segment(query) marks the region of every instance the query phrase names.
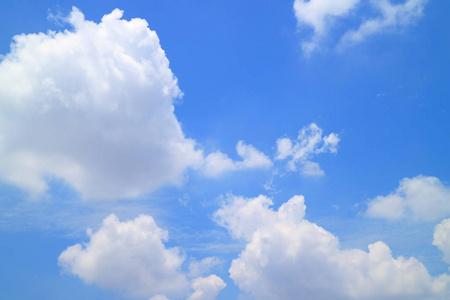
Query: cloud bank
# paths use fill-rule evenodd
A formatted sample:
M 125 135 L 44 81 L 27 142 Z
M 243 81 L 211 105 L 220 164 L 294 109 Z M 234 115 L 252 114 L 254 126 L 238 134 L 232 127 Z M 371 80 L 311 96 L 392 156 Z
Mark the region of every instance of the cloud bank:
M 438 178 L 420 175 L 413 178 L 405 178 L 401 180 L 397 189 L 386 196 L 378 196 L 369 201 L 366 215 L 373 218 L 398 219 L 408 217 L 414 220 L 421 221 L 436 221 L 441 219 L 450 215 L 450 187 L 443 184 Z
M 422 16 L 424 8 L 428 0 L 408 0 L 400 2 L 389 0 L 343 0 L 339 1 L 327 0 L 294 0 L 294 11 L 300 28 L 308 27 L 313 29 L 312 37 L 308 40 L 302 43 L 302 48 L 305 54 L 309 55 L 316 50 L 325 44 L 327 38 L 333 30 L 333 26 L 338 23 L 346 28 L 342 36 L 339 37 L 339 47 L 341 48 L 364 41 L 369 36 L 389 30 L 397 30 L 410 25 Z M 359 24 L 356 29 L 354 28 L 345 27 L 347 21 L 355 17 L 359 20 Z M 364 9 L 359 9 L 364 5 L 368 6 Z
M 232 263 L 229 270 L 230 276 L 242 291 L 246 292 L 256 299 L 381 299 L 447 299 L 450 295 L 450 276 L 446 274 L 433 278 L 424 266 L 416 258 L 393 257 L 388 246 L 381 241 L 368 245 L 368 252 L 357 249 L 341 249 L 338 238 L 321 227 L 304 219 L 306 207 L 303 196 L 296 196 L 285 203 L 276 211 L 271 208 L 272 200 L 264 196 L 246 199 L 241 197 L 230 196 L 214 216 L 216 222 L 227 229 L 232 237 L 246 241 L 246 247 Z

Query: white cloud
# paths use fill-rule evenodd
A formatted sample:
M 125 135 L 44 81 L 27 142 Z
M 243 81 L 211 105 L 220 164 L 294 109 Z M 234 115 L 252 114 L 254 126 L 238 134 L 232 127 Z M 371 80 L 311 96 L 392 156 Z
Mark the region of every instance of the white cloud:
M 211 271 L 211 269 L 218 265 L 222 264 L 222 260 L 217 257 L 207 257 L 199 261 L 192 261 L 189 265 L 189 276 L 192 277 L 198 277 L 202 275 Z
M 178 248 L 166 248 L 164 244 L 168 239 L 168 232 L 158 227 L 151 216 L 143 215 L 131 221 L 120 222 L 114 214 L 103 220 L 103 225 L 96 233 L 88 229 L 89 242 L 71 246 L 62 252 L 58 260 L 59 264 L 63 270 L 79 277 L 88 284 L 98 284 L 101 288 L 125 291 L 132 295 L 148 297 L 165 294 L 171 296 L 179 296 L 188 292 L 189 285 L 185 275 L 181 273 L 180 268 L 185 258 Z
M 343 0 L 339 1 L 333 0 L 295 0 L 294 5 L 294 9 L 297 20 L 300 26 L 306 25 L 312 27 L 314 30 L 314 34 L 310 41 L 304 42 L 302 46 L 305 53 L 309 54 L 319 47 L 322 39 L 327 35 L 332 23 L 335 18 L 345 16 L 354 8 L 359 4 L 360 0 Z
M 254 232 L 255 231 L 266 224 L 270 226 L 270 222 L 264 221 L 273 219 L 274 212 L 267 208 L 273 204 L 271 199 L 262 195 L 258 196 L 257 198 L 249 199 L 242 197 L 229 195 L 227 199 L 227 205 L 222 206 L 221 208 L 214 213 L 214 220 L 220 225 L 226 228 L 234 239 L 250 239 Z
M 409 217 L 416 220 L 429 221 L 439 220 L 450 215 L 450 187 L 444 186 L 438 178 L 420 175 L 413 178 L 405 178 L 400 181 L 399 186 L 395 191 L 386 196 L 378 196 L 371 200 L 368 204 L 366 215 L 375 218 L 398 219 L 405 217 Z
M 10 54 L 5 55 L 0 65 L 0 178 L 34 193 L 43 193 L 47 188 L 47 177 L 63 178 L 87 198 L 121 198 L 134 197 L 153 190 L 163 185 L 181 183 L 186 168 L 202 162 L 202 152 L 195 149 L 196 145 L 194 141 L 185 137 L 174 113 L 173 100 L 182 95 L 156 33 L 150 30 L 145 20 L 136 18 L 129 21 L 121 19 L 123 12 L 117 9 L 110 14 L 104 16 L 99 24 L 85 20 L 83 14 L 74 7 L 67 21 L 74 27 L 73 31 L 15 35 Z
M 225 282 L 222 279 L 215 275 L 211 275 L 207 277 L 201 277 L 194 280 L 192 284 L 192 289 L 195 291 L 189 296 L 188 300 L 211 300 L 215 299 L 222 289 L 224 289 L 226 286 Z
M 86 199 L 105 199 L 132 198 L 155 190 L 165 185 L 181 184 L 187 167 L 198 169 L 209 176 L 216 177 L 225 172 L 255 168 L 271 167 L 272 162 L 262 153 L 241 141 L 237 145 L 237 151 L 243 161 L 234 161 L 221 152 L 212 153 L 205 158 L 194 140 L 186 138 L 174 113 L 173 101 L 182 95 L 156 33 L 148 28 L 148 24 L 144 19 L 121 20 L 123 12 L 117 9 L 110 14 L 104 16 L 99 24 L 84 19 L 84 15 L 75 7 L 65 20 L 60 15 L 54 18 L 68 22 L 75 30 L 70 31 L 15 35 L 10 54 L 5 55 L 0 64 L 0 179 L 25 189 L 33 195 L 40 195 L 48 189 L 48 179 L 55 177 L 63 179 L 78 191 Z
M 295 0 L 294 5 L 294 10 L 299 26 L 308 26 L 313 28 L 314 32 L 311 39 L 302 43 L 302 47 L 305 54 L 309 55 L 316 50 L 320 48 L 325 41 L 327 37 L 333 29 L 333 25 L 338 21 L 345 21 L 355 15 L 358 19 L 362 20 L 357 29 L 346 28 L 345 33 L 341 36 L 339 46 L 343 47 L 363 41 L 368 36 L 388 30 L 396 29 L 410 25 L 422 15 L 425 6 L 428 0 L 404 0 L 400 3 L 390 0 L 343 0 L 339 1 L 331 0 Z M 359 9 L 362 4 L 369 4 L 365 9 Z M 375 18 L 370 17 L 375 14 Z
M 164 295 L 156 295 L 151 298 L 148 300 L 169 300 L 169 298 L 168 298 Z
M 450 264 L 450 219 L 445 219 L 439 224 L 435 227 L 433 245 L 437 246 L 440 251 L 443 252 L 444 256 L 444 261 Z
M 357 249 L 341 249 L 338 238 L 321 227 L 304 219 L 306 207 L 302 196 L 296 196 L 285 203 L 276 211 L 271 208 L 272 200 L 264 196 L 247 199 L 231 196 L 215 214 L 216 221 L 227 229 L 234 238 L 244 239 L 247 243 L 246 247 L 233 262 L 229 270 L 230 276 L 242 291 L 248 293 L 256 299 L 374 299 L 447 299 L 450 295 L 450 276 L 444 274 L 438 277 L 431 277 L 425 267 L 415 258 L 393 257 L 388 246 L 382 242 L 370 244 L 368 252 Z
M 301 174 L 305 176 L 311 176 L 320 177 L 325 175 L 325 172 L 321 169 L 319 164 L 315 162 L 307 161 L 305 161 L 302 165 Z
M 170 297 L 187 299 L 190 289 L 194 290 L 188 298 L 201 300 L 212 299 L 227 285 L 217 275 L 211 275 L 207 277 L 197 277 L 208 272 L 221 261 L 215 257 L 208 257 L 199 262 L 192 262 L 189 267 L 189 274 L 184 273 L 181 268 L 185 258 L 184 252 L 176 247 L 168 248 L 163 244 L 168 241 L 168 232 L 158 227 L 153 218 L 147 215 L 142 215 L 130 221 L 122 222 L 113 214 L 103 220 L 102 226 L 98 231 L 86 230 L 89 237 L 88 242 L 71 246 L 62 252 L 58 259 L 58 264 L 64 272 L 78 276 L 87 284 L 95 284 L 104 289 L 126 292 L 129 296 L 140 297 L 150 297 L 150 300 L 166 300 Z M 194 279 L 189 281 L 187 275 Z
M 277 160 L 284 160 L 289 159 L 287 165 L 288 171 L 296 172 L 300 166 L 300 172 L 306 176 L 323 176 L 325 173 L 320 167 L 318 163 L 310 161 L 310 159 L 322 153 L 337 153 L 337 147 L 340 140 L 338 134 L 332 133 L 327 136 L 323 136 L 323 130 L 314 123 L 312 123 L 300 130 L 296 141 L 293 141 L 289 138 L 285 137 L 277 140 L 277 154 L 275 158 Z
M 361 42 L 368 36 L 381 32 L 386 29 L 395 29 L 399 27 L 406 26 L 410 24 L 422 16 L 424 8 L 428 0 L 407 0 L 406 2 L 399 4 L 394 4 L 387 0 L 371 0 L 370 2 L 375 10 L 379 12 L 381 16 L 377 18 L 367 20 L 362 23 L 357 30 L 353 30 L 349 31 L 342 37 L 341 44 L 342 45 Z
M 243 141 L 239 141 L 236 146 L 236 150 L 238 154 L 243 160 L 241 161 L 234 161 L 225 154 L 221 152 L 217 151 L 212 153 L 205 157 L 202 169 L 205 175 L 212 177 L 217 177 L 221 175 L 226 172 L 258 168 L 268 168 L 272 166 L 272 161 L 268 157 L 258 150 L 251 145 L 246 145 Z

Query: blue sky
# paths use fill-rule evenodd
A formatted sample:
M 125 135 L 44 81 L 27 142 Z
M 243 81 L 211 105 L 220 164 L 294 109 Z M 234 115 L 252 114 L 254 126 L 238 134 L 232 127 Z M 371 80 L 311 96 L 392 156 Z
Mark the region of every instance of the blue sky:
M 3 1 L 0 5 L 0 209 L 0 298 L 11 299 L 288 299 L 325 299 L 447 299 L 450 295 L 450 182 L 449 59 L 448 3 L 434 0 L 248 1 L 56 1 Z

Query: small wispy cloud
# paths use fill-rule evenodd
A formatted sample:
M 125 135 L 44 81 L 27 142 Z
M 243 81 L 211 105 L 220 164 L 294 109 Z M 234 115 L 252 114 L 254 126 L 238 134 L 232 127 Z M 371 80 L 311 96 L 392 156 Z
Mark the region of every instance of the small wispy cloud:
M 300 28 L 312 28 L 313 32 L 310 39 L 302 42 L 302 48 L 305 55 L 308 56 L 315 51 L 323 47 L 337 22 L 342 26 L 342 21 L 352 18 L 357 18 L 360 22 L 357 28 L 346 28 L 342 36 L 338 38 L 339 41 L 337 47 L 343 49 L 349 46 L 362 42 L 370 36 L 388 31 L 394 31 L 408 26 L 412 24 L 423 15 L 423 11 L 428 0 L 407 0 L 402 3 L 394 3 L 390 0 L 344 0 L 340 1 L 328 0 L 295 0 L 294 5 L 295 14 Z M 358 9 L 364 4 L 368 9 Z

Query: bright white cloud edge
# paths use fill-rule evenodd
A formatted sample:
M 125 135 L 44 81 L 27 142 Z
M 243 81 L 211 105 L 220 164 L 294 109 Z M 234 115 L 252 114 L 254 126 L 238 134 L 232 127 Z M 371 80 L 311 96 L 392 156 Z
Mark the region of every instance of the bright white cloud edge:
M 433 243 L 444 255 L 444 261 L 450 264 L 450 219 L 445 219 L 435 227 Z
M 213 177 L 225 172 L 271 166 L 270 159 L 250 145 L 239 142 L 236 149 L 244 161 L 234 162 L 221 152 L 212 153 L 205 159 L 199 145 L 192 139 L 186 138 L 174 113 L 173 101 L 182 95 L 165 53 L 161 48 L 157 34 L 148 28 L 148 23 L 144 19 L 134 18 L 129 21 L 121 19 L 124 12 L 118 9 L 104 16 L 99 24 L 85 20 L 84 16 L 75 6 L 65 21 L 73 27 L 72 31 L 23 34 L 14 37 L 11 50 L 0 62 L 0 157 L 0 179 L 24 189 L 34 195 L 40 195 L 48 189 L 49 180 L 56 178 L 63 179 L 77 190 L 84 199 L 103 199 L 134 198 L 153 191 L 165 185 L 179 185 L 183 183 L 186 169 L 192 168 Z
M 246 198 L 230 195 L 228 199 L 216 213 L 214 217 L 218 224 L 225 227 L 232 237 L 246 241 L 245 249 L 233 261 L 229 270 L 230 276 L 243 292 L 247 293 L 255 299 L 313 299 L 317 300 L 328 299 L 429 299 L 442 300 L 450 298 L 450 277 L 447 273 L 433 278 L 421 262 L 414 258 L 393 257 L 388 246 L 380 241 L 369 245 L 369 252 L 358 249 L 341 249 L 338 238 L 323 228 L 304 219 L 305 213 L 304 197 L 296 196 L 285 203 L 276 211 L 271 208 L 272 200 L 264 196 L 253 198 Z
M 218 177 L 227 172 L 241 170 L 260 168 L 270 168 L 273 164 L 271 160 L 266 155 L 259 151 L 251 145 L 246 145 L 243 141 L 239 141 L 236 147 L 237 154 L 243 159 L 240 161 L 234 161 L 225 154 L 219 151 L 214 152 L 205 157 L 202 169 L 205 175 L 211 177 Z
M 60 254 L 58 262 L 64 272 L 78 276 L 88 284 L 97 284 L 100 288 L 126 292 L 129 296 L 140 297 L 151 297 L 151 300 L 173 298 L 179 299 L 188 297 L 190 285 L 193 291 L 188 299 L 206 300 L 214 298 L 226 285 L 216 274 L 205 277 L 198 277 L 189 282 L 187 274 L 182 271 L 182 265 L 185 260 L 185 253 L 179 248 L 168 248 L 163 244 L 168 241 L 168 232 L 158 227 L 153 218 L 147 215 L 142 215 L 130 221 L 120 222 L 116 216 L 113 214 L 104 219 L 102 227 L 97 231 L 88 230 L 89 242 L 78 244 L 69 247 Z M 193 276 L 210 271 L 204 269 Z
M 439 179 L 435 177 L 421 175 L 411 178 L 405 178 L 401 180 L 397 189 L 386 196 L 378 196 L 370 200 L 366 212 L 366 216 L 374 218 L 381 218 L 393 220 L 398 219 L 407 218 L 418 221 L 436 221 L 446 217 L 450 216 L 450 187 L 443 184 Z
M 325 173 L 317 162 L 310 161 L 313 158 L 324 153 L 331 153 L 336 154 L 338 145 L 340 141 L 339 135 L 335 133 L 332 133 L 327 136 L 323 136 L 323 129 L 313 122 L 307 126 L 303 127 L 299 132 L 296 140 L 292 140 L 288 137 L 279 138 L 276 143 L 277 145 L 277 152 L 275 160 L 282 161 L 287 160 L 287 170 L 291 172 L 299 171 L 302 175 L 307 176 L 320 177 L 325 175 Z

